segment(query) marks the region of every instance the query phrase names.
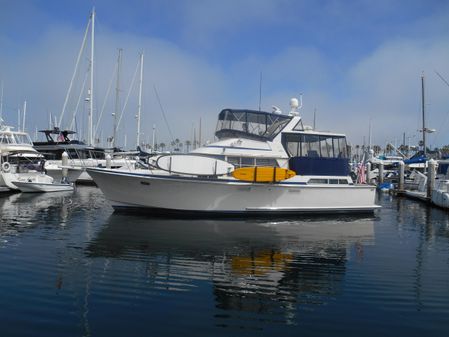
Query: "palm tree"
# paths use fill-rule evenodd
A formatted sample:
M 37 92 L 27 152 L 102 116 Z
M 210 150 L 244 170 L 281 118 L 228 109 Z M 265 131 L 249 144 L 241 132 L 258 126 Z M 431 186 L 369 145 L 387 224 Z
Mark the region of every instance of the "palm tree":
M 166 147 L 166 144 L 162 142 L 162 143 L 159 144 L 159 146 L 162 152 L 163 150 L 164 152 L 164 148 Z
M 374 145 L 373 148 L 374 154 L 376 155 L 381 151 L 381 147 L 378 145 Z
M 188 153 L 190 151 L 191 141 L 190 140 L 186 140 L 185 143 L 187 149 L 186 150 Z

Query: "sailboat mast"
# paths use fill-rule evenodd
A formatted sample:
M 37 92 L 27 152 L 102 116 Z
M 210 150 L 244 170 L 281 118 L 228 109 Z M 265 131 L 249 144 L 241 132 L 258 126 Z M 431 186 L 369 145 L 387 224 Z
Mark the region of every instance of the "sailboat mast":
M 117 125 L 117 121 L 118 115 L 120 111 L 120 103 L 119 99 L 120 91 L 120 77 L 121 67 L 122 51 L 123 51 L 120 47 L 118 50 L 117 68 L 116 89 L 115 107 L 114 118 L 113 132 L 112 143 L 112 147 L 116 148 L 116 141 Z
M 91 39 L 90 72 L 90 79 L 89 102 L 88 125 L 88 143 L 92 146 L 94 142 L 93 139 L 93 98 L 94 76 L 94 43 L 95 21 L 95 9 L 93 7 L 91 17 L 92 22 L 91 31 Z
M 422 133 L 423 151 L 425 157 L 426 155 L 426 136 L 425 117 L 425 105 L 424 86 L 424 72 L 421 77 L 421 81 L 422 97 Z
M 143 66 L 144 56 L 143 51 L 140 55 L 140 75 L 139 90 L 138 103 L 137 124 L 137 137 L 136 142 L 138 147 L 140 144 L 140 137 L 141 117 L 142 97 L 143 77 Z
M 19 133 L 21 130 L 20 131 L 21 123 L 21 112 L 20 108 L 18 108 L 17 113 L 18 122 L 17 120 L 18 129 Z
M 4 88 L 4 84 L 2 80 L 1 84 L 1 88 L 0 101 L 0 119 L 2 119 L 3 115 L 3 100 Z
M 22 131 L 25 131 L 25 127 L 26 115 L 27 106 L 27 102 L 25 99 L 23 107 L 23 112 L 22 127 Z
M 152 150 L 153 152 L 156 151 L 155 146 L 155 142 L 156 130 L 156 126 L 157 125 L 153 124 L 152 142 Z

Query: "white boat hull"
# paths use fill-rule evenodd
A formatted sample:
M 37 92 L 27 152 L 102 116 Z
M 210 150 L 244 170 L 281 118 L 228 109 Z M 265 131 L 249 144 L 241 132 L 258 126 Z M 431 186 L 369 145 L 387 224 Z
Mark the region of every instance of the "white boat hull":
M 375 204 L 375 188 L 371 186 L 339 185 L 307 185 L 303 183 L 296 183 L 291 180 L 273 184 L 244 182 L 230 179 L 207 179 L 134 173 L 103 169 L 86 169 L 115 209 L 127 208 L 132 209 L 149 210 L 153 212 L 172 213 L 187 213 L 253 214 L 310 213 L 371 212 L 380 207 Z
M 74 189 L 73 184 L 44 183 L 33 182 L 21 181 L 15 181 L 14 184 L 21 192 L 30 193 L 54 192 L 60 192 L 73 191 Z

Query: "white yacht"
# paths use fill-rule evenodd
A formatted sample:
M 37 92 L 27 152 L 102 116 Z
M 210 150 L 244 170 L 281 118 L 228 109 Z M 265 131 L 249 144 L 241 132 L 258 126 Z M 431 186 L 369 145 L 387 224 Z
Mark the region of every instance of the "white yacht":
M 133 172 L 105 169 L 86 169 L 115 209 L 126 209 L 145 210 L 155 213 L 187 213 L 212 215 L 239 214 L 243 215 L 339 212 L 372 212 L 381 206 L 375 205 L 375 186 L 355 185 L 349 175 L 349 162 L 345 135 L 328 132 L 320 132 L 304 125 L 298 111 L 298 99 L 291 99 L 292 109 L 288 115 L 260 111 L 225 109 L 219 113 L 216 134 L 218 141 L 198 149 L 189 154 L 183 175 L 178 159 L 177 169 L 162 167 L 156 170 Z M 232 164 L 234 169 L 245 167 L 278 167 L 296 172 L 296 176 L 277 182 L 262 183 L 255 181 L 245 181 L 234 178 L 231 172 L 210 173 L 210 167 L 218 167 L 217 162 L 225 161 Z M 193 155 L 210 158 L 209 169 L 198 169 L 197 175 L 188 167 Z
M 42 156 L 33 148 L 32 142 L 29 136 L 26 132 L 14 131 L 12 127 L 4 124 L 2 120 L 0 120 L 0 163 L 1 167 L 0 172 L 0 187 L 11 189 L 19 189 L 11 182 L 15 180 L 19 180 L 19 177 L 25 177 L 34 180 L 38 177 L 42 181 L 44 175 L 43 170 L 44 161 Z

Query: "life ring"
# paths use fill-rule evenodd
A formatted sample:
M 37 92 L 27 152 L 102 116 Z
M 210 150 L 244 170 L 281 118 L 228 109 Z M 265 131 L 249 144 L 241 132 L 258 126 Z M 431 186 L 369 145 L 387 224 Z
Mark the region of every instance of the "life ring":
M 10 163 L 8 162 L 4 162 L 2 165 L 2 171 L 6 173 L 8 173 L 10 170 Z

